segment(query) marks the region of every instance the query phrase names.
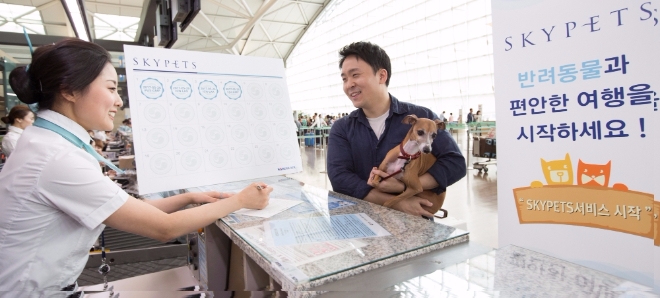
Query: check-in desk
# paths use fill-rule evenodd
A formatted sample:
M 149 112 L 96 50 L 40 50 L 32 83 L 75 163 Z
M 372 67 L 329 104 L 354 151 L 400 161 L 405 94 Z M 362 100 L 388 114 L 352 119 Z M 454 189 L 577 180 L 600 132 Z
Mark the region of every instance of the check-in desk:
M 215 291 L 229 290 L 270 291 L 282 290 L 301 293 L 305 296 L 321 293 L 309 292 L 311 289 L 382 267 L 468 241 L 468 232 L 440 224 L 374 204 L 303 184 L 295 180 L 283 177 L 271 177 L 261 180 L 275 188 L 270 197 L 291 200 L 301 200 L 300 204 L 267 219 L 233 214 L 217 221 L 215 225 L 210 226 L 194 240 L 191 247 L 197 246 L 197 262 L 193 267 L 202 284 Z M 263 228 L 270 221 L 322 217 L 329 222 L 333 216 L 356 214 L 366 216 L 385 229 L 392 235 L 386 236 L 277 246 L 266 241 Z M 224 191 L 239 190 L 252 181 L 248 181 L 191 189 L 191 191 L 219 190 Z
M 378 269 L 362 275 L 311 289 L 317 291 L 328 291 L 321 297 L 363 297 L 368 293 L 374 293 L 373 297 L 539 297 L 656 297 L 651 288 L 620 278 L 523 248 L 511 245 L 479 255 L 475 255 L 454 263 L 457 258 L 468 256 L 482 249 L 466 244 L 461 244 L 444 249 L 428 255 Z
M 402 295 L 406 297 L 443 297 L 450 293 L 480 297 L 535 297 L 540 296 L 615 297 L 632 295 L 636 297 L 655 297 L 650 288 L 607 274 L 519 247 L 509 246 L 496 250 L 469 242 L 467 232 L 322 189 L 305 185 L 297 181 L 283 177 L 260 179 L 275 188 L 270 197 L 303 201 L 294 207 L 267 219 L 232 214 L 205 228 L 191 246 L 195 251 L 193 269 L 202 289 L 212 290 L 217 296 L 230 295 L 229 291 L 238 291 L 238 297 L 267 297 L 273 295 L 273 291 L 287 291 L 274 296 L 309 297 L 315 296 L 330 297 L 378 297 Z M 274 246 L 264 239 L 265 235 L 255 231 L 272 221 L 318 217 L 328 218 L 344 214 L 365 214 L 389 232 L 388 236 L 282 246 Z M 252 181 L 248 181 L 190 189 L 196 191 L 220 190 L 227 191 L 240 189 Z
M 469 241 L 467 232 L 321 189 L 304 185 L 295 180 L 280 176 L 258 179 L 275 187 L 270 197 L 300 202 L 295 206 L 266 219 L 244 215 L 232 214 L 189 236 L 189 268 L 179 268 L 109 283 L 121 297 L 191 297 L 202 292 L 180 290 L 195 284 L 210 297 L 395 297 L 641 297 L 656 297 L 650 288 L 604 273 L 519 247 L 509 246 L 494 250 Z M 347 214 L 364 214 L 392 235 L 384 236 L 279 246 L 265 240 L 266 234 L 262 227 L 272 221 L 318 218 L 326 219 Z M 237 191 L 248 185 L 252 180 L 190 189 L 187 191 Z M 107 292 L 101 292 L 102 285 L 85 287 L 88 297 L 107 297 Z M 152 199 L 173 195 L 179 192 L 168 192 L 145 197 Z

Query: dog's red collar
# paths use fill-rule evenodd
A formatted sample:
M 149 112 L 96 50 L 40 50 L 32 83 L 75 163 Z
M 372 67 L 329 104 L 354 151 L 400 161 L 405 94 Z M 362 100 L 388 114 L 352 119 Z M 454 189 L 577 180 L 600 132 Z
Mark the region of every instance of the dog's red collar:
M 401 155 L 397 158 L 402 159 L 411 160 L 419 158 L 421 155 L 421 151 L 420 151 L 415 154 L 411 155 L 405 152 L 404 148 L 403 147 L 403 143 L 400 143 L 400 151 Z
M 406 160 L 406 161 L 402 167 L 397 171 L 391 174 L 386 177 L 383 177 L 382 180 L 385 180 L 400 173 L 404 171 L 405 166 L 412 160 L 419 158 L 421 155 L 421 151 L 416 153 L 416 154 L 411 155 L 405 152 L 403 148 L 403 143 L 401 143 L 400 146 L 400 151 L 401 155 L 397 157 L 399 158 L 397 159 L 402 159 Z

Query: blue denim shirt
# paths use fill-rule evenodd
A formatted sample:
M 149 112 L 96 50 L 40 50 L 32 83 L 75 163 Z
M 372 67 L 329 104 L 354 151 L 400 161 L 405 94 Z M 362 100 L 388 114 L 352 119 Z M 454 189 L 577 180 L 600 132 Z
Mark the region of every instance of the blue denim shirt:
M 429 109 L 412 104 L 398 101 L 395 97 L 390 95 L 391 102 L 389 114 L 386 120 L 386 127 L 379 141 L 369 123 L 362 109 L 357 109 L 347 116 L 337 120 L 331 128 L 328 146 L 328 173 L 334 191 L 357 198 L 363 199 L 373 188 L 367 184 L 367 180 L 373 167 L 378 167 L 389 151 L 400 144 L 409 131 L 410 126 L 401 122 L 406 115 L 413 114 L 421 118 L 437 119 L 439 117 Z M 466 168 L 465 159 L 461 153 L 455 141 L 447 131 L 440 131 L 432 144 L 432 152 L 438 160 L 428 171 L 440 186 L 433 190 L 437 193 L 443 193 L 448 186 L 463 178 L 466 174 Z

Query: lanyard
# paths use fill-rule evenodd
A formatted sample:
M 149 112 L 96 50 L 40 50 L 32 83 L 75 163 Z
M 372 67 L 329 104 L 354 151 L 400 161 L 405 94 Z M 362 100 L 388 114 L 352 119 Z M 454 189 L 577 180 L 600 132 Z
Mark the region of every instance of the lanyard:
M 91 145 L 87 144 L 80 139 L 72 133 L 53 123 L 49 121 L 39 117 L 38 116 L 33 125 L 39 127 L 50 130 L 60 135 L 67 140 L 76 146 L 83 149 L 90 154 L 96 159 L 114 170 L 118 173 L 124 173 L 123 171 L 97 153 Z

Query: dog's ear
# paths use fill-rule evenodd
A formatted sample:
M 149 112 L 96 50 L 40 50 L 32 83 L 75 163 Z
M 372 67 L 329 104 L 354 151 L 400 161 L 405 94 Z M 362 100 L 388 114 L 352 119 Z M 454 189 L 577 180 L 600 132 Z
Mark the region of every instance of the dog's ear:
M 405 116 L 403 120 L 402 119 L 402 123 L 410 125 L 413 125 L 417 122 L 418 118 L 416 115 L 412 114 Z
M 442 121 L 439 119 L 435 119 L 434 121 L 437 126 L 437 129 L 440 130 L 444 131 L 446 127 L 446 124 Z

